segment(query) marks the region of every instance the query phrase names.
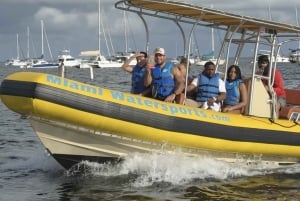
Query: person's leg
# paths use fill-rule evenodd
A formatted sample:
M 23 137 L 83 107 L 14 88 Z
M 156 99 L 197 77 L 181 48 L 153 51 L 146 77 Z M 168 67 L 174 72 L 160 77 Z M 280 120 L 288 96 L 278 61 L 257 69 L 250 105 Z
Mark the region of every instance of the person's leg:
M 278 97 L 277 99 L 277 103 L 276 107 L 277 117 L 279 117 L 279 113 L 281 109 L 282 108 L 286 106 L 286 99 L 283 97 Z

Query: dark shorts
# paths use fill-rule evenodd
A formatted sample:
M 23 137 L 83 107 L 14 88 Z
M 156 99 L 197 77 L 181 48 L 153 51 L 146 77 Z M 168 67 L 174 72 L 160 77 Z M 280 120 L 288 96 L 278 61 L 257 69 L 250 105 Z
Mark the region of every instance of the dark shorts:
M 160 100 L 164 101 L 166 97 L 159 95 L 158 94 L 155 98 L 159 100 Z
M 281 96 L 276 98 L 278 99 L 277 100 L 280 104 L 280 106 L 281 108 L 286 106 L 286 98 Z

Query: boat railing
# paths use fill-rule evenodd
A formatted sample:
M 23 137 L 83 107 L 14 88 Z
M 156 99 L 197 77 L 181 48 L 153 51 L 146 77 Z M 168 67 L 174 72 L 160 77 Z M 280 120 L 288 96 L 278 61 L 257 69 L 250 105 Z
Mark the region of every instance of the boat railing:
M 183 37 L 184 51 L 188 58 L 190 54 L 191 40 L 195 26 L 201 26 L 223 30 L 225 31 L 224 38 L 221 47 L 217 56 L 217 60 L 219 61 L 223 52 L 225 52 L 226 59 L 225 68 L 220 68 L 217 61 L 216 71 L 224 74 L 224 79 L 226 79 L 226 73 L 229 66 L 229 58 L 234 58 L 233 64 L 238 65 L 242 52 L 246 49 L 244 44 L 253 44 L 253 63 L 251 77 L 251 83 L 249 99 L 249 109 L 247 115 L 251 115 L 276 119 L 278 114 L 276 114 L 276 94 L 273 88 L 275 70 L 277 69 L 275 57 L 270 57 L 269 74 L 263 76 L 258 74 L 257 56 L 260 46 L 268 46 L 270 50 L 270 55 L 277 55 L 280 50 L 281 46 L 284 42 L 279 41 L 289 37 L 292 41 L 299 37 L 300 31 L 300 27 L 293 25 L 267 20 L 233 14 L 214 9 L 175 1 L 153 0 L 121 0 L 114 4 L 117 9 L 135 13 L 142 19 L 145 25 L 147 36 L 149 35 L 147 25 L 143 16 L 150 16 L 170 20 L 176 23 Z M 266 80 L 270 93 L 267 92 L 261 81 L 262 79 Z M 262 104 L 268 109 L 262 115 L 260 106 Z M 183 27 L 180 23 L 191 25 L 191 28 Z M 147 50 L 149 43 L 149 36 L 147 39 Z M 185 31 L 189 32 L 189 35 L 184 35 Z

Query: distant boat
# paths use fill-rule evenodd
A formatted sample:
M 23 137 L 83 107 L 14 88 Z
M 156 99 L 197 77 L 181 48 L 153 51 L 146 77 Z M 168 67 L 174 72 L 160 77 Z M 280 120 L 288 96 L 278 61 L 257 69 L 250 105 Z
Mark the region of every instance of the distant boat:
M 116 61 L 123 64 L 125 61 L 135 54 L 136 53 L 124 52 L 119 52 L 111 58 L 113 59 L 111 60 Z M 133 66 L 137 64 L 136 59 L 135 59 L 131 61 L 129 65 L 133 65 Z
M 300 49 L 294 49 L 296 50 L 291 50 L 291 53 L 289 57 L 289 62 L 293 63 L 297 63 L 300 64 Z
M 79 59 L 75 59 L 72 55 L 71 57 L 70 51 L 65 49 L 66 50 L 62 50 L 60 54 L 58 56 L 58 61 L 59 63 L 63 62 L 64 66 L 67 67 L 80 67 L 80 63 L 81 63 Z
M 43 59 L 36 59 L 38 60 L 34 60 L 31 66 L 28 67 L 35 68 L 58 68 L 59 64 L 60 63 L 52 63 L 47 61 Z
M 19 45 L 19 36 L 17 33 L 16 38 L 17 36 L 16 42 L 17 40 L 16 44 L 17 50 L 17 57 L 12 59 L 8 59 L 5 63 L 5 66 L 13 66 L 20 67 L 22 68 L 27 66 L 28 64 L 28 62 L 24 60 L 20 60 Z
M 48 62 L 48 61 L 44 59 L 44 32 L 45 32 L 43 20 L 41 20 L 41 42 L 42 46 L 41 51 L 42 49 L 42 54 L 40 58 L 36 59 L 35 58 L 30 66 L 27 67 L 36 68 L 58 68 L 59 64 L 58 62 Z M 52 57 L 52 55 L 50 49 L 50 47 L 49 50 Z M 47 39 L 48 47 L 49 47 L 49 44 Z
M 101 31 L 100 29 L 101 25 L 100 5 L 101 5 L 100 0 L 99 0 L 98 11 L 98 50 L 86 51 L 82 51 L 80 55 L 82 57 L 87 57 L 85 60 L 84 58 L 80 65 L 80 68 L 86 68 L 90 67 L 97 68 L 108 68 L 121 67 L 123 64 L 123 62 L 116 61 L 112 60 L 108 60 L 106 57 L 101 54 L 101 50 L 100 35 Z
M 168 59 L 172 64 L 176 65 L 179 64 L 180 60 L 179 60 L 176 58 L 170 58 Z
M 214 51 L 212 51 L 208 53 L 201 56 L 199 60 L 199 61 L 196 62 L 196 65 L 200 66 L 204 66 L 206 62 L 211 61 L 209 62 L 214 62 L 212 63 L 217 64 L 217 60 L 218 59 L 214 58 L 214 53 L 215 55 Z M 225 59 L 219 59 L 219 65 L 223 65 L 225 63 Z
M 218 59 L 215 58 L 214 41 L 214 28 L 211 28 L 211 43 L 212 51 L 206 54 L 202 55 L 198 61 L 196 63 L 197 66 L 204 66 L 206 62 L 210 61 L 214 63 L 216 66 L 217 62 L 219 65 L 223 65 L 225 63 L 225 59 L 220 58 Z
M 83 51 L 80 53 L 81 61 L 79 68 L 91 68 L 89 67 L 96 68 L 108 68 L 121 67 L 123 64 L 123 62 L 118 61 L 108 60 L 102 55 L 99 52 L 99 50 L 90 50 L 88 51 Z

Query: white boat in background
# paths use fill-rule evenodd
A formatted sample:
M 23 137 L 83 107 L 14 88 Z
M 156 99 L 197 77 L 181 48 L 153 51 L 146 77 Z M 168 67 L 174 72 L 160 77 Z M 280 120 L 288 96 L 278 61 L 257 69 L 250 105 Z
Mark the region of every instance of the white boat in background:
M 44 34 L 45 32 L 47 44 L 49 49 L 50 57 L 51 55 L 52 61 L 53 61 L 53 57 L 51 51 L 50 46 L 48 42 L 47 37 L 44 26 L 43 20 L 41 20 L 41 57 L 36 59 L 33 59 L 32 64 L 29 66 L 27 67 L 36 68 L 58 68 L 59 64 L 58 62 L 51 62 L 48 61 L 44 59 Z
M 91 68 L 89 67 L 98 68 L 110 68 L 121 67 L 123 64 L 124 63 L 117 60 L 109 60 L 104 56 L 101 53 L 100 32 L 101 34 L 100 26 L 101 28 L 100 9 L 101 11 L 100 6 L 101 5 L 100 0 L 99 0 L 98 11 L 98 50 L 84 51 L 81 52 L 80 55 L 83 58 L 79 67 L 82 68 Z
M 70 50 L 62 50 L 58 56 L 58 62 L 61 63 L 63 62 L 64 66 L 67 67 L 80 67 L 81 61 L 79 59 L 75 59 L 72 55 L 71 57 Z
M 202 55 L 199 60 L 195 63 L 198 66 L 204 66 L 206 62 L 211 61 L 209 62 L 213 62 L 216 66 L 217 64 L 220 65 L 224 65 L 226 60 L 221 58 L 222 57 L 215 58 L 215 52 L 214 45 L 215 47 L 214 40 L 214 28 L 211 28 L 211 45 L 212 51 L 207 54 Z
M 289 62 L 293 63 L 297 63 L 300 64 L 300 48 L 293 50 L 291 50 L 291 53 L 289 57 Z
M 125 61 L 135 54 L 135 52 L 117 52 L 117 54 L 112 57 L 112 60 L 123 64 Z M 135 59 L 131 61 L 129 65 L 135 66 L 137 64 L 136 59 Z
M 17 50 L 17 57 L 15 58 L 9 59 L 5 62 L 5 66 L 13 66 L 23 68 L 28 66 L 29 64 L 29 62 L 25 60 L 20 60 L 20 53 L 19 40 L 19 36 L 17 33 L 16 37 L 17 37 L 16 41 L 17 40 L 16 44 Z
M 91 50 L 87 51 L 81 51 L 79 57 L 80 55 L 81 64 L 80 62 L 79 68 L 89 68 L 96 67 L 97 65 L 97 58 L 99 54 L 99 51 L 97 50 Z
M 90 50 L 88 51 L 83 51 L 80 53 L 81 61 L 79 68 L 91 68 L 89 67 L 98 68 L 108 68 L 121 67 L 123 64 L 123 62 L 110 60 L 106 59 L 104 56 L 99 53 L 99 50 Z
M 213 51 L 207 54 L 202 55 L 198 61 L 196 63 L 197 66 L 204 66 L 206 62 L 211 61 L 209 62 L 213 62 L 216 66 L 217 62 L 219 65 L 224 65 L 225 63 L 225 59 L 223 59 L 219 58 L 219 62 L 217 58 L 214 58 L 214 51 Z
M 49 62 L 42 58 L 34 60 L 33 59 L 33 63 L 32 64 L 27 67 L 29 68 L 57 68 L 59 67 L 59 63 L 53 62 Z
M 168 59 L 172 64 L 176 65 L 180 63 L 180 62 L 181 61 L 176 58 L 170 58 Z

